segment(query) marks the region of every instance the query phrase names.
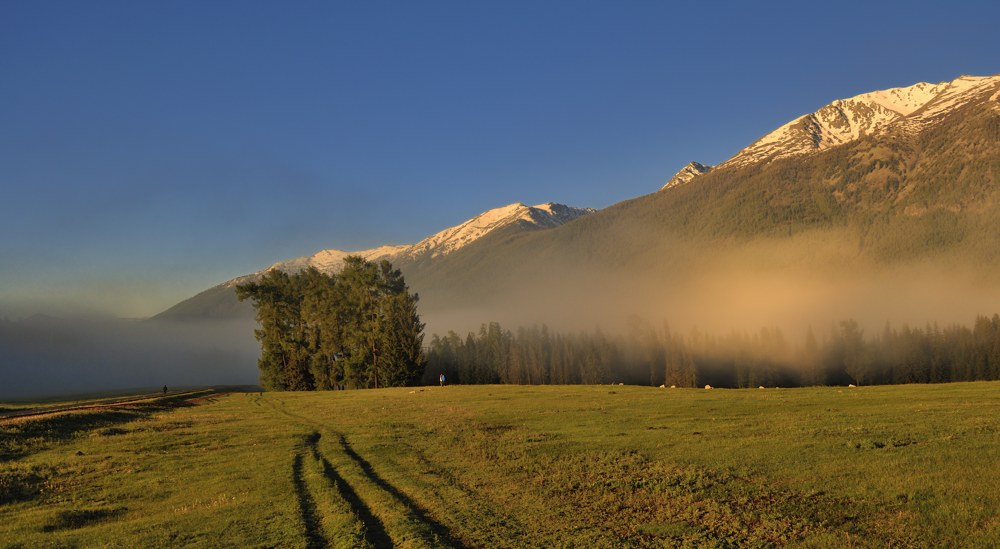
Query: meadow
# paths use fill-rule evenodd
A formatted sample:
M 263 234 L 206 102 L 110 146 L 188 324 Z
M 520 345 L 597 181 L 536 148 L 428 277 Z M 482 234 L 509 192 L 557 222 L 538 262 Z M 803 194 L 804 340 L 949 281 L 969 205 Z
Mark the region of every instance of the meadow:
M 122 406 L 0 421 L 0 544 L 9 547 L 118 546 L 441 547 L 657 547 L 661 546 L 978 547 L 1000 546 L 1000 382 L 885 387 L 718 390 L 609 386 L 456 386 L 325 392 L 188 394 Z

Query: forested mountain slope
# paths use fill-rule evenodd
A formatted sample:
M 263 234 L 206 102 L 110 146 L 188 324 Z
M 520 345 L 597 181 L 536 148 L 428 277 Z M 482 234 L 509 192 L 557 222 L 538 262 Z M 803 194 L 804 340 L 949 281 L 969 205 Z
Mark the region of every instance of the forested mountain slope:
M 776 129 L 715 168 L 692 163 L 660 191 L 594 212 L 578 210 L 554 223 L 542 223 L 530 216 L 499 214 L 519 204 L 487 212 L 483 216 L 515 219 L 439 254 L 432 251 L 452 233 L 464 233 L 463 224 L 389 256 L 405 274 L 410 287 L 421 295 L 421 312 L 428 317 L 428 331 L 473 328 L 490 319 L 514 325 L 545 322 L 583 328 L 611 325 L 632 314 L 688 325 L 722 329 L 777 323 L 803 324 L 857 316 L 879 321 L 961 320 L 1000 309 L 1000 292 L 994 281 L 1000 267 L 1000 77 L 961 77 L 953 81 L 874 92 L 838 101 Z M 231 289 L 221 285 L 167 312 L 176 316 L 209 314 L 213 310 L 231 314 Z M 315 264 L 321 254 L 288 263 Z
M 575 319 L 585 318 L 592 323 L 633 312 L 678 320 L 676 316 L 704 316 L 711 307 L 724 316 L 731 307 L 759 310 L 762 323 L 770 317 L 764 306 L 787 299 L 807 307 L 818 287 L 826 285 L 829 294 L 853 292 L 861 304 L 897 294 L 892 301 L 906 300 L 901 291 L 949 290 L 950 284 L 988 284 L 1000 263 L 1000 78 L 976 80 L 978 87 L 930 115 L 929 107 L 841 144 L 754 163 L 729 162 L 662 191 L 618 204 L 556 230 L 479 243 L 411 276 L 411 284 L 423 293 L 426 309 L 484 311 L 503 307 L 532 312 L 524 317 L 559 318 L 558 307 Z M 724 304 L 726 295 L 757 294 L 750 304 Z M 926 293 L 908 298 L 928 300 Z M 912 121 L 924 113 L 919 126 Z

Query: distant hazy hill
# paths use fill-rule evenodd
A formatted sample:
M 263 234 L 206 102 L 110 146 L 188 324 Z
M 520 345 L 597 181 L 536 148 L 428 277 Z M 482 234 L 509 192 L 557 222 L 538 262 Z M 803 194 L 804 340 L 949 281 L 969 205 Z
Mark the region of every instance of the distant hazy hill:
M 634 313 L 705 327 L 717 321 L 729 326 L 785 322 L 804 325 L 818 320 L 812 313 L 821 309 L 833 317 L 864 316 L 884 320 L 946 320 L 1000 310 L 1000 293 L 992 275 L 1000 270 L 1000 77 L 961 77 L 953 81 L 873 92 L 837 101 L 775 129 L 715 168 L 692 162 L 658 191 L 593 213 L 554 205 L 532 208 L 514 205 L 492 211 L 412 246 L 381 248 L 370 252 L 372 258 L 387 257 L 402 268 L 411 287 L 421 294 L 421 309 L 435 330 L 471 327 L 488 320 L 570 323 L 588 327 Z M 228 285 L 220 285 L 164 313 L 169 316 L 230 314 L 234 306 Z M 330 251 L 280 264 L 272 268 L 334 267 L 346 252 Z

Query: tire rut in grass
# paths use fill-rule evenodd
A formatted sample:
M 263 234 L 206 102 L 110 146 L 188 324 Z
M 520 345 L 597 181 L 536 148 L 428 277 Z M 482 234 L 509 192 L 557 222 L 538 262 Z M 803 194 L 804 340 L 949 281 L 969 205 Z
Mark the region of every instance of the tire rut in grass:
M 517 544 L 515 540 L 525 539 L 526 526 L 507 509 L 494 506 L 489 498 L 485 498 L 465 484 L 454 474 L 447 469 L 439 466 L 432 461 L 423 450 L 411 445 L 406 445 L 404 452 L 412 461 L 408 464 L 397 460 L 392 463 L 394 467 L 405 470 L 408 466 L 417 472 L 424 482 L 430 482 L 435 488 L 436 496 L 460 508 L 454 511 L 463 523 L 476 523 L 480 533 L 487 536 L 473 544 L 488 546 L 511 543 Z M 503 532 L 502 541 L 490 537 L 494 532 Z
M 428 513 L 408 496 L 379 476 L 370 463 L 357 453 L 342 434 L 337 434 L 339 444 L 344 452 L 356 465 L 370 482 L 391 496 L 403 506 L 409 514 L 427 527 L 429 531 L 443 543 L 452 547 L 467 547 L 451 533 L 450 529 L 434 520 Z
M 265 402 L 277 412 L 301 423 L 314 427 L 318 430 L 310 437 L 310 444 L 316 445 L 320 437 L 320 430 L 336 438 L 343 452 L 360 471 L 366 480 L 400 504 L 410 516 L 425 527 L 442 544 L 452 547 L 463 548 L 468 547 L 454 536 L 449 528 L 433 519 L 428 513 L 408 496 L 378 475 L 371 464 L 356 452 L 343 435 L 310 418 L 287 411 L 283 403 L 269 400 Z M 337 476 L 356 498 L 356 502 L 368 510 L 368 519 L 360 511 L 362 507 L 355 507 L 355 512 L 375 538 L 379 530 L 385 534 L 386 547 L 391 547 L 391 537 L 385 529 L 384 524 L 375 517 L 371 510 L 357 494 L 356 490 L 341 476 Z M 336 470 L 331 465 L 330 471 L 336 474 Z M 317 447 L 316 452 L 322 456 Z
M 368 506 L 336 470 L 334 466 L 323 456 L 318 447 L 318 442 L 321 436 L 319 432 L 315 432 L 307 440 L 307 444 L 312 455 L 327 482 L 333 487 L 343 500 L 347 502 L 353 512 L 365 527 L 365 538 L 367 542 L 375 547 L 393 547 L 394 545 L 382 522 L 374 515 Z
M 297 452 L 292 463 L 293 482 L 299 505 L 300 516 L 305 527 L 307 547 L 312 548 L 319 548 L 328 547 L 329 543 L 322 533 L 321 518 L 315 500 L 308 490 L 303 474 L 303 468 L 304 452 Z

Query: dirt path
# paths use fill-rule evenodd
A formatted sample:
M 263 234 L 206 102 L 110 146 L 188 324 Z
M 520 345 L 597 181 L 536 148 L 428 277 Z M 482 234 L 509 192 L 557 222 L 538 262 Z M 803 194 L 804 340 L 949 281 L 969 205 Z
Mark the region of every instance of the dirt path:
M 57 404 L 0 412 L 0 421 L 21 418 L 33 418 L 77 411 L 104 409 L 110 409 L 143 403 L 166 402 L 202 397 L 217 394 L 213 389 L 166 393 L 155 393 L 103 399 L 98 399 L 70 404 Z

